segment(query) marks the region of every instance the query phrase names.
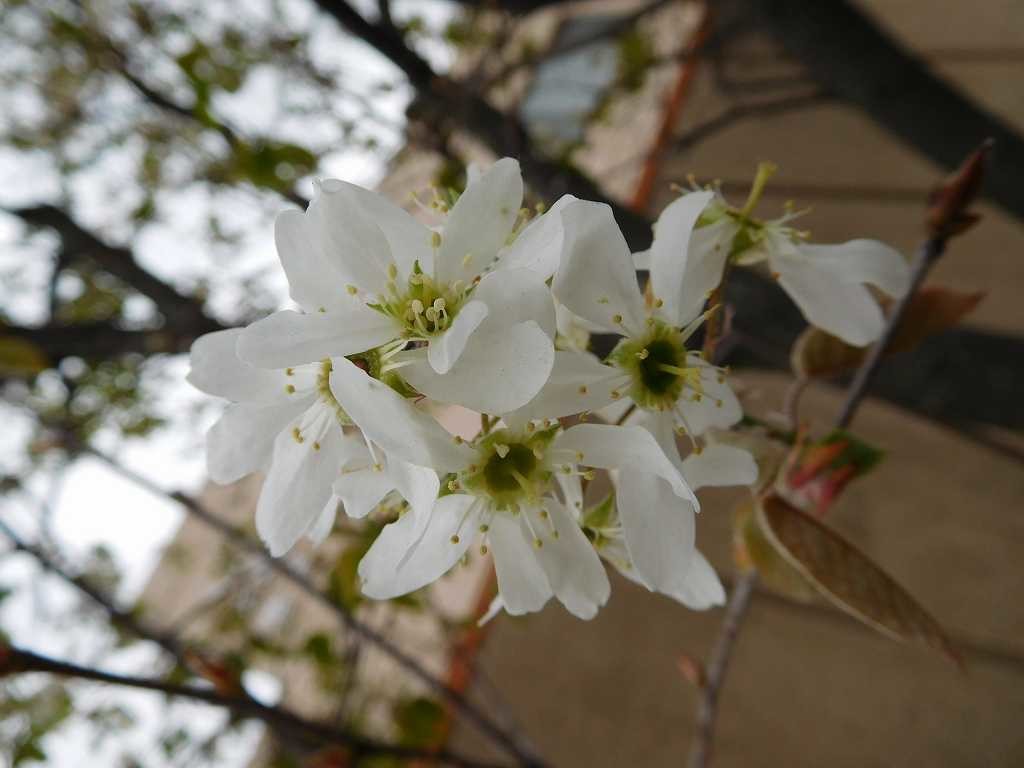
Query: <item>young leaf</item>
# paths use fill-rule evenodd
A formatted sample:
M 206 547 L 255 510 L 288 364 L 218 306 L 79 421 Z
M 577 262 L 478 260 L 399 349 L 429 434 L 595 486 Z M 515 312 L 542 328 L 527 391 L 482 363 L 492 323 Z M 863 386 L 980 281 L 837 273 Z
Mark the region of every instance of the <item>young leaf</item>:
M 752 501 L 744 501 L 734 511 L 733 554 L 737 569 L 744 572 L 757 568 L 760 584 L 773 591 L 800 603 L 810 603 L 819 600 L 817 591 L 807 580 L 778 550 L 764 532 Z
M 914 296 L 886 352 L 887 356 L 912 349 L 928 337 L 951 328 L 976 307 L 985 296 L 985 292 L 964 292 L 938 286 L 929 286 L 918 291 Z M 791 365 L 798 378 L 829 377 L 856 369 L 867 355 L 867 349 L 852 346 L 814 326 L 807 328 L 798 338 L 791 351 Z
M 937 649 L 962 666 L 962 661 L 937 621 L 910 595 L 866 556 L 826 526 L 774 495 L 762 500 L 756 509 L 762 528 L 778 552 L 820 593 L 842 610 L 893 639 L 920 643 Z

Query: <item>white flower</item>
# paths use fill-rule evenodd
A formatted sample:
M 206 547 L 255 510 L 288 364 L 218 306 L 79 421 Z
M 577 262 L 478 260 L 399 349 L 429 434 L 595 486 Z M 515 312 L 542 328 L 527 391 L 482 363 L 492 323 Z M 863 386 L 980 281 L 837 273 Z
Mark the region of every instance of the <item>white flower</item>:
M 375 450 L 355 428 L 330 391 L 329 376 L 334 364 L 330 361 L 273 371 L 255 368 L 236 357 L 236 346 L 240 328 L 203 335 L 192 345 L 189 381 L 200 390 L 234 401 L 207 434 L 207 471 L 214 482 L 228 485 L 257 470 L 266 472 L 256 511 L 256 529 L 274 557 L 284 555 L 304 535 L 316 543 L 322 542 L 332 529 L 339 499 L 350 517 L 363 517 L 391 491 L 396 490 L 416 509 L 431 509 L 440 487 L 436 472 L 406 463 Z
M 276 220 L 276 243 L 294 300 L 303 311 L 280 311 L 244 330 L 237 351 L 248 363 L 265 368 L 281 368 L 385 348 L 384 372 L 398 369 L 412 386 L 432 398 L 494 413 L 525 404 L 546 381 L 553 360 L 554 308 L 545 280 L 554 268 L 563 237 L 557 209 L 535 219 L 508 245 L 520 216 L 523 188 L 517 162 L 504 158 L 482 174 L 472 174 L 469 185 L 448 214 L 442 231 L 431 230 L 379 195 L 340 181 L 325 181 L 307 212 L 285 211 Z
M 331 375 L 332 390 L 349 415 L 373 443 L 409 463 L 433 469 L 444 475 L 442 495 L 425 521 L 415 509 L 386 527 L 358 567 L 365 594 L 379 598 L 395 597 L 433 582 L 456 564 L 477 539 L 482 552 L 492 552 L 503 606 L 513 615 L 538 610 L 554 595 L 579 618 L 591 618 L 608 597 L 609 585 L 598 557 L 576 520 L 581 505 L 580 466 L 620 470 L 642 482 L 658 479 L 689 507 L 698 503 L 681 476 L 646 429 L 585 424 L 562 430 L 557 422 L 536 422 L 523 419 L 510 424 L 499 422 L 470 444 L 450 435 L 428 415 L 354 365 L 338 360 Z M 624 498 L 624 535 L 638 564 L 655 572 L 666 566 L 660 561 L 680 554 L 667 551 L 658 533 L 672 540 L 672 531 L 655 531 L 658 518 L 647 509 L 632 509 Z
M 762 165 L 744 209 L 731 208 L 721 195 L 704 192 L 686 194 L 666 208 L 656 225 L 656 236 L 679 220 L 679 209 L 690 212 L 687 201 L 697 195 L 707 196 L 708 202 L 700 217 L 700 225 L 693 233 L 680 277 L 691 301 L 701 299 L 720 282 L 726 262 L 731 259 L 743 267 L 765 262 L 772 274 L 797 305 L 809 322 L 855 346 L 868 345 L 879 337 L 884 325 L 884 317 L 878 303 L 865 284 L 872 284 L 891 297 L 901 297 L 909 289 L 909 266 L 898 251 L 878 241 L 859 239 L 836 245 L 807 245 L 804 235 L 788 225 L 797 214 L 789 214 L 773 221 L 759 221 L 750 216 L 773 169 L 771 165 Z M 657 240 L 650 253 L 652 283 L 659 290 Z
M 687 531 L 692 550 L 688 557 L 680 558 L 677 565 L 655 589 L 694 610 L 702 610 L 725 603 L 725 591 L 709 562 L 692 544 L 694 533 L 692 525 Z M 681 467 L 685 480 L 693 491 L 709 486 L 751 485 L 756 479 L 756 466 L 752 477 L 749 465 L 750 455 L 747 451 L 728 445 L 712 443 L 682 461 Z M 584 528 L 600 555 L 628 579 L 648 588 L 653 588 L 637 567 L 624 536 L 624 530 L 616 504 L 610 498 L 583 515 Z M 658 493 L 658 488 L 634 488 L 635 479 L 621 472 L 615 479 L 618 498 L 629 497 L 635 504 L 642 498 L 653 504 L 672 504 L 672 499 Z M 693 515 L 685 517 L 686 522 L 692 523 Z
M 722 372 L 685 347 L 687 339 L 700 324 L 705 292 L 691 291 L 684 279 L 689 234 L 712 193 L 700 192 L 681 198 L 659 225 L 651 251 L 653 293 L 647 302 L 639 290 L 629 250 L 608 206 L 579 200 L 562 208 L 565 236 L 562 260 L 552 285 L 557 300 L 591 327 L 618 334 L 623 337 L 604 363 L 585 351 L 559 351 L 549 381 L 534 400 L 507 419 L 514 423 L 526 413 L 532 418 L 557 416 L 602 408 L 616 401 L 638 407 L 630 422 L 650 432 L 672 464 L 681 472 L 683 464 L 675 439 L 676 431 L 688 433 L 699 451 L 696 438 L 712 428 L 727 428 L 741 419 L 742 411 Z M 693 506 L 679 502 L 671 486 L 662 479 L 619 473 L 617 485 L 618 513 L 635 577 L 651 589 L 674 595 L 680 590 L 695 557 Z M 715 452 L 707 458 L 737 484 L 748 484 L 756 479 L 756 465 L 747 451 Z

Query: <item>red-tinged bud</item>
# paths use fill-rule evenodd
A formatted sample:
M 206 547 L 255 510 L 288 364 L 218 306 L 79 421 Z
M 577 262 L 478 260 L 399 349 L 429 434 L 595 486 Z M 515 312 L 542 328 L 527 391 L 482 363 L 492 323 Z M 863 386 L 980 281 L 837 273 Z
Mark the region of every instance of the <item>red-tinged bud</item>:
M 968 210 L 979 194 L 987 164 L 987 159 L 995 142 L 989 139 L 968 156 L 957 170 L 944 181 L 931 195 L 926 217 L 927 226 L 933 236 L 947 238 L 964 232 L 979 220 L 980 216 Z
M 216 691 L 224 696 L 235 697 L 245 693 L 241 680 L 241 672 L 240 665 L 229 660 L 218 660 L 207 657 L 193 651 L 187 651 L 185 655 L 186 662 L 193 672 L 212 683 Z
M 677 660 L 677 666 L 680 672 L 685 679 L 699 689 L 703 688 L 706 682 L 706 674 L 704 666 L 699 660 L 687 654 L 681 654 Z
M 790 502 L 807 512 L 820 518 L 824 516 L 846 486 L 854 479 L 866 473 L 876 465 L 882 456 L 880 451 L 849 434 L 841 430 L 837 430 L 819 441 L 810 441 L 805 430 L 801 432 L 781 474 L 781 491 Z

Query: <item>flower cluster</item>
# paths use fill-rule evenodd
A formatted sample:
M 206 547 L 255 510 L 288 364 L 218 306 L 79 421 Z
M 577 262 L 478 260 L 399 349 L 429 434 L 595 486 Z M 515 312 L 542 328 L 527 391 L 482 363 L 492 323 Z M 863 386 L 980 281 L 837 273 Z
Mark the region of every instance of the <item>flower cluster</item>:
M 758 477 L 751 454 L 720 437 L 743 416 L 725 371 L 691 346 L 691 338 L 714 308 L 705 305 L 728 265 L 766 260 L 809 319 L 852 343 L 868 343 L 880 330 L 880 311 L 863 283 L 872 283 L 894 294 L 906 289 L 903 259 L 882 245 L 859 240 L 830 250 L 805 245 L 785 220 L 761 223 L 750 217 L 762 180 L 743 209 L 732 209 L 716 192 L 698 189 L 681 196 L 661 213 L 650 251 L 632 255 L 607 205 L 566 197 L 533 218 L 522 206 L 523 186 L 517 162 L 504 158 L 483 173 L 472 168 L 468 185 L 458 199 L 435 206 L 440 222 L 429 227 L 373 192 L 339 181 L 323 181 L 308 211 L 286 211 L 276 219 L 276 245 L 297 309 L 280 311 L 247 327 L 204 335 L 192 347 L 192 384 L 232 402 L 208 434 L 208 469 L 214 481 L 228 484 L 255 470 L 266 474 L 256 513 L 256 529 L 274 556 L 283 555 L 304 537 L 320 542 L 331 532 L 338 507 L 353 519 L 397 507 L 399 517 L 387 524 L 358 566 L 363 592 L 377 599 L 396 597 L 430 584 L 472 553 L 492 556 L 500 592 L 492 609 L 517 614 L 538 610 L 554 596 L 577 617 L 591 618 L 610 596 L 602 559 L 636 582 L 697 609 L 720 604 L 725 594 L 712 568 L 695 548 L 696 489 L 712 485 L 751 485 Z M 470 441 L 451 434 L 435 419 L 431 402 L 457 405 L 481 413 L 481 431 Z M 615 347 L 603 359 L 586 350 L 590 331 L 614 335 Z M 614 490 L 594 504 L 588 500 L 597 471 L 605 472 Z M 637 285 L 636 266 L 650 269 L 646 292 Z

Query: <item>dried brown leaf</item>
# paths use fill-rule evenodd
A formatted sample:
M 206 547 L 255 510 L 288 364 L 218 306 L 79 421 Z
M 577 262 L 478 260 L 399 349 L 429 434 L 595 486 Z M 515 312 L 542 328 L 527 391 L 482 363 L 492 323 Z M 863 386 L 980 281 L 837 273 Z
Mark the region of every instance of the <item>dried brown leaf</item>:
M 825 525 L 792 506 L 776 495 L 762 500 L 757 509 L 762 528 L 779 553 L 822 595 L 842 610 L 893 639 L 915 642 L 935 648 L 960 665 L 961 660 L 939 623 L 905 590 L 861 552 Z

